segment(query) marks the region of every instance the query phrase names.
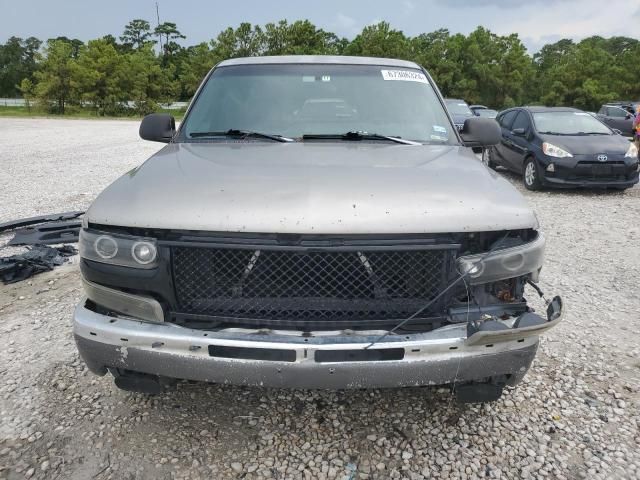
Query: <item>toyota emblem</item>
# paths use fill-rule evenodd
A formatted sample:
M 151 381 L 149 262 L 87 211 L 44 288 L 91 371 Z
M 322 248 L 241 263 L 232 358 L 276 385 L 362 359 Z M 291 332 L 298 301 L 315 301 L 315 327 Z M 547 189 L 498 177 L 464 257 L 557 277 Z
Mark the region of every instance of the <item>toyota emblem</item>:
M 608 160 L 608 156 L 604 154 L 602 154 L 597 156 L 597 160 L 601 162 L 606 162 Z

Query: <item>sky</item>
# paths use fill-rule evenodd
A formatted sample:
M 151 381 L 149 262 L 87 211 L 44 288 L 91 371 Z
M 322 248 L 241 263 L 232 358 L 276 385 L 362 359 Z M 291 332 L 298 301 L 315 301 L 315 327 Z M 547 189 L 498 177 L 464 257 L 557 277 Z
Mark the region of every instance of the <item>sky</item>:
M 187 38 L 182 44 L 189 45 L 213 39 L 222 29 L 245 22 L 260 24 L 277 21 L 284 18 L 288 20 L 307 19 L 319 27 L 351 39 L 361 31 L 364 26 L 383 20 L 410 36 L 443 28 L 466 34 L 481 25 L 498 34 L 517 33 L 532 54 L 545 44 L 567 37 L 577 40 L 592 35 L 610 36 L 619 35 L 640 38 L 640 0 L 324 0 L 313 2 L 306 0 L 209 0 L 159 0 L 160 21 L 173 21 Z M 142 18 L 156 24 L 155 0 L 0 0 L 0 43 L 12 36 L 26 37 L 30 36 L 45 39 L 63 35 L 85 41 L 108 34 L 119 36 L 128 20 Z

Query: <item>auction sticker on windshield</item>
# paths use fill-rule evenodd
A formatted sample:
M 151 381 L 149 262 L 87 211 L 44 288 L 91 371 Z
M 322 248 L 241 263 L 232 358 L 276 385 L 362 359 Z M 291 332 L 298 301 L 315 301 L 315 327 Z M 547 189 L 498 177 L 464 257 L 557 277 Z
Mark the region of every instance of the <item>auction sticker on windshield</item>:
M 382 75 L 384 80 L 406 81 L 410 81 L 424 83 L 428 84 L 428 80 L 424 74 L 420 72 L 405 70 L 381 70 Z

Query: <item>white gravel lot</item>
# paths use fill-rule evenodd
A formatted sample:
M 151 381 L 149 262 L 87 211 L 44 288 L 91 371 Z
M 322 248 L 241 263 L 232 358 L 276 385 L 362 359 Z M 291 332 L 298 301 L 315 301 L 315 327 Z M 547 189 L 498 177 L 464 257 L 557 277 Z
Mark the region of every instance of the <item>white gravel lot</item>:
M 522 384 L 494 404 L 459 407 L 444 388 L 328 392 L 245 388 L 185 382 L 155 398 L 117 391 L 110 378 L 90 375 L 76 353 L 70 326 L 72 310 L 81 295 L 77 264 L 67 265 L 12 286 L 0 287 L 0 479 L 43 478 L 81 479 L 164 478 L 385 479 L 389 478 L 640 479 L 640 366 L 638 273 L 640 269 L 640 187 L 622 193 L 596 192 L 525 192 L 516 177 L 505 174 L 525 195 L 538 214 L 549 244 L 541 285 L 548 294 L 562 294 L 568 309 L 565 321 L 544 338 L 536 361 Z M 0 222 L 18 217 L 85 208 L 103 187 L 158 149 L 158 145 L 138 140 L 135 122 L 111 121 L 0 119 Z

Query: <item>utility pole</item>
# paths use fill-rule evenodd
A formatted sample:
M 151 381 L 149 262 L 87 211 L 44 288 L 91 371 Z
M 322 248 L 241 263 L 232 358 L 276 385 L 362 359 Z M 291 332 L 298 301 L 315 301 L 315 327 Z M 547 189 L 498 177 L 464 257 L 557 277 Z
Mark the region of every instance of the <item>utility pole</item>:
M 156 8 L 157 24 L 158 27 L 160 24 L 159 9 L 159 5 L 157 1 L 155 4 Z M 162 35 L 160 32 L 158 35 L 159 38 L 159 42 L 160 52 L 162 52 Z

